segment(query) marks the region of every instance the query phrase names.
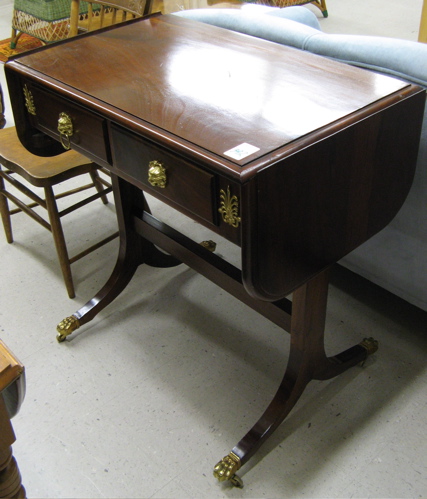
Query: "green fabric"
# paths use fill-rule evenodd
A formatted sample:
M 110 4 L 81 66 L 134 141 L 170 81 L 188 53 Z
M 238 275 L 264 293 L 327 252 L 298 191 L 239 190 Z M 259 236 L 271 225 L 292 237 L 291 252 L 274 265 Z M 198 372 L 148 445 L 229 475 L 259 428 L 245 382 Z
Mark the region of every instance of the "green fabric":
M 70 16 L 71 0 L 14 0 L 14 9 L 21 11 L 38 19 L 49 22 L 56 21 L 63 19 L 68 19 Z M 87 2 L 83 1 L 80 4 L 80 13 L 87 13 L 88 9 Z

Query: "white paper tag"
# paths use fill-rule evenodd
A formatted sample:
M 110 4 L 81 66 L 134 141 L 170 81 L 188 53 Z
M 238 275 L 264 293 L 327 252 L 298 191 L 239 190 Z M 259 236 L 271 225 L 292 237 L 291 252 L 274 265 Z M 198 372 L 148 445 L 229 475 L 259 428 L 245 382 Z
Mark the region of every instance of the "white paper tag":
M 231 149 L 225 152 L 224 151 L 224 155 L 228 156 L 234 159 L 239 160 L 243 159 L 252 154 L 260 150 L 259 148 L 247 143 L 243 143 Z

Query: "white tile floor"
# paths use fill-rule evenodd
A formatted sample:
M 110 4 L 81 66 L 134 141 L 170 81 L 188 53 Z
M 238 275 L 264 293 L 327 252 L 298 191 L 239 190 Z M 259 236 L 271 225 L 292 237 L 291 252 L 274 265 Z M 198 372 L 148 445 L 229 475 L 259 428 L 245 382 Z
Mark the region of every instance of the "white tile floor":
M 380 349 L 363 368 L 358 367 L 330 382 L 313 382 L 285 423 L 241 472 L 245 485 L 242 490 L 215 483 L 211 467 L 231 449 L 262 411 L 278 385 L 287 358 L 288 338 L 282 331 L 185 267 L 163 270 L 140 268 L 130 285 L 117 300 L 71 340 L 59 345 L 55 339 L 55 324 L 93 296 L 112 271 L 117 251 L 116 241 L 73 266 L 78 298 L 67 299 L 49 234 L 22 217 L 15 218 L 15 243 L 9 246 L 0 235 L 0 336 L 25 363 L 27 371 L 27 396 L 19 415 L 13 421 L 17 437 L 14 448 L 29 498 L 108 498 L 319 497 L 368 497 L 427 497 L 426 382 L 427 314 L 342 269 L 334 268 L 327 322 L 329 349 L 340 350 L 370 335 L 380 340 Z M 422 1 L 373 0 L 328 0 L 329 18 L 321 21 L 325 31 L 379 34 L 416 40 Z M 114 222 L 114 212 L 101 205 L 88 209 L 85 219 L 71 218 L 66 228 L 72 247 L 95 234 L 103 235 Z M 4 38 L 9 35 L 10 6 L 0 0 L 0 28 Z M 185 224 L 190 232 L 196 230 L 195 224 Z

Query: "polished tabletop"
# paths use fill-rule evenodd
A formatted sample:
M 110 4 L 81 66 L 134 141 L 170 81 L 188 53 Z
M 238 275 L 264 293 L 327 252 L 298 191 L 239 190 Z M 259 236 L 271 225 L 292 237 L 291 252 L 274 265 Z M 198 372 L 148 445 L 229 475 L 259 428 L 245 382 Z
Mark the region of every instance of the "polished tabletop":
M 20 63 L 74 88 L 118 109 L 230 161 L 242 166 L 310 133 L 347 116 L 408 85 L 404 82 L 343 64 L 277 44 L 212 26 L 206 37 L 206 25 L 169 15 L 155 17 L 118 28 L 80 37 L 19 58 Z M 248 144 L 247 151 L 235 150 L 243 143 Z M 75 71 L 76 65 L 84 65 L 87 71 Z

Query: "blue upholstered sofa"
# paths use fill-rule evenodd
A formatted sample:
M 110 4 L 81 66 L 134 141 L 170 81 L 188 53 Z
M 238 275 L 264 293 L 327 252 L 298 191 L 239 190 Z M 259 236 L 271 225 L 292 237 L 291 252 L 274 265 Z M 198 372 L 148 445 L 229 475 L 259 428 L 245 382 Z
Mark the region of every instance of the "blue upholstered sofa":
M 427 44 L 388 38 L 366 36 L 325 34 L 321 30 L 316 15 L 304 7 L 291 7 L 282 9 L 266 8 L 257 9 L 253 8 L 247 10 L 229 9 L 202 9 L 178 12 L 177 15 L 262 38 L 386 74 L 415 83 L 427 88 Z M 346 267 L 420 308 L 427 311 L 427 109 L 424 115 L 424 121 L 415 179 L 409 196 L 397 216 L 385 229 L 343 259 L 340 263 Z

